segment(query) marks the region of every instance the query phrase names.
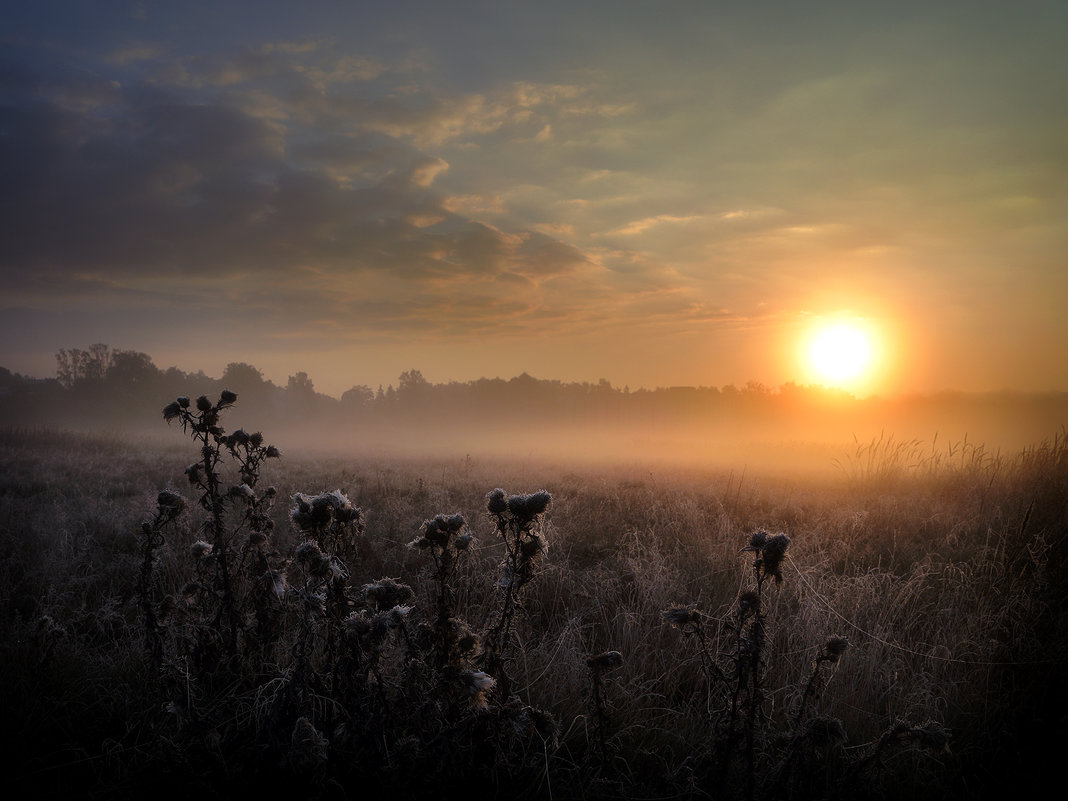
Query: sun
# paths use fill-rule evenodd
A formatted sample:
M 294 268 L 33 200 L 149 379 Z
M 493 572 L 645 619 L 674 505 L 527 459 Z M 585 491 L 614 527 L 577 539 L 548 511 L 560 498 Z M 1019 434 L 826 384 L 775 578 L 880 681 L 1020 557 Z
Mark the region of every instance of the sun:
M 871 334 L 861 322 L 849 320 L 826 321 L 815 329 L 803 346 L 803 360 L 810 376 L 822 384 L 848 389 L 853 389 L 864 382 L 873 367 L 874 357 L 874 347 Z

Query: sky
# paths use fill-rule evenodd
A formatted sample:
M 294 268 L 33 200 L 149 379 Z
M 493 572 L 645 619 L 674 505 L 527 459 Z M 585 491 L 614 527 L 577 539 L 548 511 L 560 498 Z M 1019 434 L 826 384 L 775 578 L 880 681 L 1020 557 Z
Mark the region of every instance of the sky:
M 157 365 L 220 375 L 228 362 L 250 362 L 277 384 L 303 369 L 319 391 L 338 396 L 351 386 L 395 383 L 400 372 L 418 368 L 431 383 L 520 375 L 631 386 L 821 383 L 802 357 L 802 344 L 823 325 L 846 320 L 868 333 L 872 362 L 848 389 L 886 395 L 944 391 L 1068 391 L 1068 2 L 993 2 L 600 1 L 478 2 L 37 2 L 0 4 L 0 365 L 29 376 L 52 377 L 57 350 L 99 343 L 149 353 Z

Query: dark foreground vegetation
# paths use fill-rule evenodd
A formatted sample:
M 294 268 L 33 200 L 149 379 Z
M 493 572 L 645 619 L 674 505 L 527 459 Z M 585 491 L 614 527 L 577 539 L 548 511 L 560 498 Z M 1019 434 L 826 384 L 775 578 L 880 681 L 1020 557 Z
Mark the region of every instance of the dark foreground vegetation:
M 1061 434 L 1012 456 L 956 444 L 923 452 L 885 440 L 843 455 L 835 478 L 764 477 L 698 470 L 582 468 L 465 458 L 381 461 L 280 452 L 261 434 L 240 428 L 241 405 L 227 392 L 169 403 L 167 445 L 41 429 L 0 431 L 1 707 L 8 727 L 5 774 L 18 797 L 109 798 L 231 798 L 261 792 L 279 797 L 358 798 L 389 791 L 401 797 L 542 798 L 976 798 L 1038 790 L 1053 774 L 1065 729 L 1066 595 L 1064 561 L 1068 529 L 1068 443 Z

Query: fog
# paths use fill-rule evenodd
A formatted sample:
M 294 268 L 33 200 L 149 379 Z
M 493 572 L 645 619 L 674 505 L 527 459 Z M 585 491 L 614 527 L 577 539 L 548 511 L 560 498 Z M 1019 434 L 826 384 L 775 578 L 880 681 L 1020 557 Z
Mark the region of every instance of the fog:
M 919 468 L 1009 455 L 1062 434 L 1068 426 L 1068 393 L 947 393 L 901 397 L 856 398 L 844 392 L 813 386 L 675 387 L 633 391 L 599 383 L 567 383 L 528 376 L 431 385 L 417 369 L 402 373 L 395 388 L 356 386 L 337 399 L 317 392 L 306 373 L 292 375 L 285 387 L 273 385 L 254 366 L 232 362 L 220 378 L 155 367 L 148 355 L 99 346 L 86 351 L 62 351 L 57 379 L 29 379 L 0 369 L 0 413 L 7 426 L 102 432 L 116 436 L 176 443 L 183 438 L 163 421 L 161 409 L 179 396 L 216 401 L 224 389 L 238 394 L 233 406 L 224 410 L 221 425 L 228 430 L 259 431 L 286 454 L 320 454 L 355 459 L 487 459 L 595 467 L 667 464 L 703 468 L 817 475 L 855 470 L 862 464 L 892 459 L 900 467 Z

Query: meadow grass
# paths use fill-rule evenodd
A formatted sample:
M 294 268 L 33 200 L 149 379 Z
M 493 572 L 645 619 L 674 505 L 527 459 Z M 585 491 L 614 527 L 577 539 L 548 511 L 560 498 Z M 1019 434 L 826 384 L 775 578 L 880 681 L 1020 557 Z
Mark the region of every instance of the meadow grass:
M 355 797 L 377 787 L 420 797 L 456 787 L 475 797 L 600 798 L 740 797 L 978 797 L 1038 787 L 1055 766 L 1054 745 L 1064 733 L 1065 591 L 1063 563 L 1068 519 L 1068 445 L 1063 434 L 1011 456 L 967 444 L 859 443 L 831 476 L 762 476 L 659 466 L 599 467 L 455 458 L 388 460 L 301 453 L 296 447 L 254 466 L 257 481 L 245 482 L 211 436 L 194 446 L 175 428 L 169 441 L 11 429 L 0 433 L 0 611 L 5 718 L 16 735 L 4 752 L 14 785 L 29 795 L 99 798 L 198 793 L 212 798 L 266 788 L 305 797 Z M 206 483 L 191 485 L 185 466 L 214 444 L 219 459 L 215 512 Z M 486 496 L 497 487 L 549 495 L 527 510 Z M 766 553 L 759 532 L 789 538 L 781 554 Z M 265 535 L 261 550 L 244 545 L 256 531 Z M 224 580 L 217 555 L 230 547 Z M 314 499 L 331 516 L 313 520 Z M 250 500 L 229 492 L 250 483 Z M 186 500 L 170 508 L 162 490 Z

